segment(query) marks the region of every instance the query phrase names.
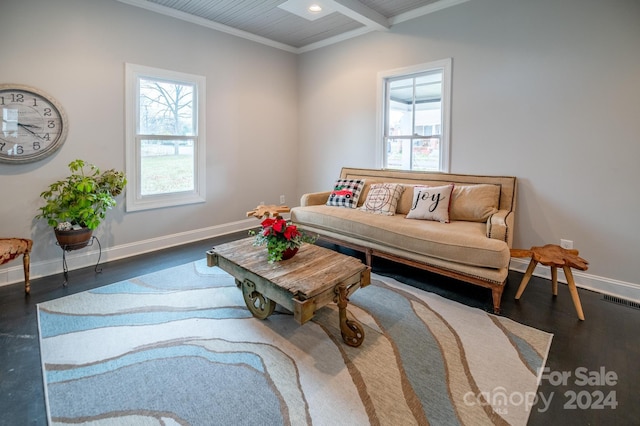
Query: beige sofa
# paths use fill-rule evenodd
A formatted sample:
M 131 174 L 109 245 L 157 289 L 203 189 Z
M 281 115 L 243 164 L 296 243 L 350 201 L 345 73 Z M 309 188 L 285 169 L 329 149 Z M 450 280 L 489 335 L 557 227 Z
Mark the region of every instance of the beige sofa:
M 430 172 L 416 172 L 393 170 L 342 168 L 340 179 L 364 179 L 365 185 L 358 202 L 359 207 L 364 203 L 372 183 L 401 183 L 405 189 L 397 205 L 396 214 L 387 216 L 363 211 L 359 208 L 335 207 L 325 205 L 331 191 L 304 194 L 301 199 L 301 206 L 291 209 L 291 219 L 302 229 L 320 234 L 321 239 L 364 252 L 369 267 L 373 256 L 389 259 L 492 289 L 494 312 L 499 312 L 502 292 L 507 278 L 513 235 L 516 198 L 516 177 L 466 175 Z M 454 188 L 449 209 L 450 223 L 409 219 L 405 217 L 412 206 L 414 186 L 440 186 L 453 182 Z M 487 200 L 486 189 L 490 189 L 497 199 Z

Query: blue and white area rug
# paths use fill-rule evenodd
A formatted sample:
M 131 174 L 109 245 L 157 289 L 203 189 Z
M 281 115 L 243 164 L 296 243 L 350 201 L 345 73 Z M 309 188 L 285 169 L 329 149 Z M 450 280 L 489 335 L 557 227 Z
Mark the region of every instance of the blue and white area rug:
M 301 326 L 285 310 L 278 310 L 265 321 L 252 318 L 232 277 L 219 269 L 207 267 L 205 259 L 38 305 L 41 352 L 49 420 L 52 425 L 318 425 L 501 424 L 526 425 L 552 338 L 550 334 L 462 305 L 381 276 L 372 276 L 372 285 L 353 293 L 348 311 L 364 325 L 366 336 L 360 348 L 345 346 L 339 333 L 337 307 L 332 304 L 318 311 L 313 320 Z

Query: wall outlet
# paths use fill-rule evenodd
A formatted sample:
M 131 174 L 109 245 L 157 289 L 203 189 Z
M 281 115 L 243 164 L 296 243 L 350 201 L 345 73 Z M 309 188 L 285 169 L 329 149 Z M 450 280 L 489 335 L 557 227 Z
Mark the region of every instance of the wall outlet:
M 573 249 L 573 241 L 571 240 L 561 239 L 560 242 L 560 246 L 565 249 Z
M 285 204 L 285 195 L 281 195 L 280 198 L 280 204 Z

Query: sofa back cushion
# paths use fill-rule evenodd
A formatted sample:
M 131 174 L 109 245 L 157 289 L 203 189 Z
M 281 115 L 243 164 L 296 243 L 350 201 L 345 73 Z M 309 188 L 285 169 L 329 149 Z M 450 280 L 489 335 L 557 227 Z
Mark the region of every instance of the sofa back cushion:
M 373 183 L 400 183 L 407 186 L 398 204 L 396 214 L 407 214 L 410 208 L 413 192 L 412 188 L 416 185 L 439 186 L 453 183 L 457 186 L 485 184 L 499 186 L 498 209 L 515 212 L 516 204 L 516 188 L 517 178 L 510 176 L 498 176 L 468 175 L 437 172 L 423 172 L 385 169 L 367 169 L 342 167 L 340 178 L 345 179 L 363 179 L 367 182 L 360 200 L 360 206 L 364 201 L 369 185 Z
M 476 185 L 456 185 L 453 192 L 450 209 L 450 220 L 460 220 L 476 222 L 485 222 L 490 216 L 498 211 L 500 191 L 500 187 L 496 185 L 486 184 L 480 184 Z
M 398 203 L 396 211 L 397 214 L 403 214 L 405 215 L 409 213 L 413 205 L 414 191 L 414 186 L 426 186 L 424 185 L 413 185 L 403 184 L 405 189 Z
M 491 184 L 465 185 L 460 185 L 456 184 L 453 191 L 450 209 L 450 220 L 461 220 L 477 222 L 484 222 L 493 214 L 498 211 L 500 196 L 500 186 Z M 424 185 L 415 185 L 403 184 L 405 189 L 400 198 L 397 205 L 396 214 L 408 214 L 412 207 L 414 191 L 413 190 L 414 186 L 426 186 Z M 428 186 L 442 186 L 433 184 Z

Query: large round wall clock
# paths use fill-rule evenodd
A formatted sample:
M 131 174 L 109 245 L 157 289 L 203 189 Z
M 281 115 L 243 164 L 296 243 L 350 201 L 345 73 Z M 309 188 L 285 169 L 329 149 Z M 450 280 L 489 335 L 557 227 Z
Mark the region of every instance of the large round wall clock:
M 2 124 L 0 130 L 0 162 L 7 163 L 26 163 L 40 160 L 50 155 L 62 146 L 68 133 L 68 123 L 66 115 L 62 107 L 54 98 L 40 90 L 32 87 L 14 84 L 0 84 L 0 114 L 2 118 Z

